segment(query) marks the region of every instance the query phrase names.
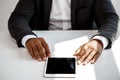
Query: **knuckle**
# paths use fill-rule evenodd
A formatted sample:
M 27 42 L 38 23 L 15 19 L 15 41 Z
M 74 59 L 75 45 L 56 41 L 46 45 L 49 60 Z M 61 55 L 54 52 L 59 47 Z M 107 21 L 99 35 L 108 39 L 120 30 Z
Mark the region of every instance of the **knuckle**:
M 89 61 L 93 58 L 91 57 L 89 57 L 85 60 Z
M 42 37 L 38 38 L 39 40 L 44 41 L 44 39 L 45 38 Z

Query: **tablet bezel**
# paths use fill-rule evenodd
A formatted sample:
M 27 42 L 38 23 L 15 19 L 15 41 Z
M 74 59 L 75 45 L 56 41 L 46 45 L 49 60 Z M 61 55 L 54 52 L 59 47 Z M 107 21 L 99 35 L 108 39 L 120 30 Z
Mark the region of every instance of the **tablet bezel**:
M 75 58 L 75 74 L 70 74 L 72 73 L 68 74 L 46 74 L 47 67 L 48 61 L 48 57 L 45 63 L 44 76 L 45 77 L 74 77 L 72 78 L 76 77 L 76 65 L 77 65 L 76 61 L 76 57 L 72 56 L 73 57 L 49 57 L 52 58 Z

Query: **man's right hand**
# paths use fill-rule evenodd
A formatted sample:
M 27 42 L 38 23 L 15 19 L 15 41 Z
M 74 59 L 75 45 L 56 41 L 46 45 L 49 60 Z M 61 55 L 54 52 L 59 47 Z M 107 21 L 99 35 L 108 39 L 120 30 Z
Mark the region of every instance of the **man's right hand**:
M 26 43 L 26 47 L 28 50 L 33 59 L 35 59 L 39 61 L 43 61 L 47 59 L 46 58 L 50 56 L 50 52 L 49 47 L 47 43 L 44 39 L 45 38 L 33 38 L 29 39 Z

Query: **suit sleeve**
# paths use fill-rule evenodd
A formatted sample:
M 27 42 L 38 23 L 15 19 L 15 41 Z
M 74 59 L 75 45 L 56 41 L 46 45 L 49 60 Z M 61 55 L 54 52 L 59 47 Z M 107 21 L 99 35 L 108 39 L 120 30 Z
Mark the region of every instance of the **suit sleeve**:
M 109 46 L 108 44 L 107 48 L 110 48 L 113 40 L 114 40 L 117 32 L 118 22 L 119 19 L 118 15 L 117 15 L 115 10 L 112 4 L 111 0 L 95 0 L 95 22 L 96 22 L 99 29 L 98 33 L 100 33 L 96 35 L 100 35 L 105 37 L 108 38 L 109 42 Z
M 35 35 L 31 30 L 29 25 L 29 21 L 32 16 L 34 12 L 34 5 L 33 0 L 19 0 L 18 4 L 17 4 L 15 9 L 11 15 L 8 22 L 8 29 L 11 35 L 16 41 L 19 47 L 23 47 L 21 43 L 21 39 L 26 35 L 30 35 L 31 34 Z

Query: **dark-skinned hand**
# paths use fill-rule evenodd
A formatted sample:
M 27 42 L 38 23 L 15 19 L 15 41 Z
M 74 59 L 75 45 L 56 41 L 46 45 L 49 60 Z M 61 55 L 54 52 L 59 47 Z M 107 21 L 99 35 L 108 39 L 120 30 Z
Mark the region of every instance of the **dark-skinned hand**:
M 33 59 L 40 61 L 45 61 L 46 59 L 46 58 L 50 56 L 50 52 L 49 47 L 47 43 L 44 39 L 45 38 L 33 38 L 29 39 L 26 43 L 26 47 L 28 50 Z
M 89 63 L 94 64 L 97 60 L 101 54 L 103 49 L 103 44 L 100 40 L 96 39 L 92 39 L 94 40 L 91 40 L 88 42 L 79 47 L 75 52 L 74 55 L 75 56 L 77 57 L 77 63 L 80 64 L 81 64 L 85 65 Z

